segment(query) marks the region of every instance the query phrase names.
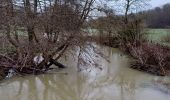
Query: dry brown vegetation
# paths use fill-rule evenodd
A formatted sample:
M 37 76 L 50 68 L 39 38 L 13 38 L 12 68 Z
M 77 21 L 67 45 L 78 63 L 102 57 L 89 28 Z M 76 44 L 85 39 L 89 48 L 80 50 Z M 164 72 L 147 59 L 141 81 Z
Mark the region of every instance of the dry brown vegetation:
M 129 23 L 127 30 L 124 31 L 121 39 L 121 43 L 120 47 L 121 49 L 129 54 L 134 58 L 135 58 L 136 62 L 137 63 L 133 63 L 131 67 L 135 69 L 136 69 L 147 72 L 152 74 L 159 75 L 168 75 L 170 70 L 170 54 L 170 47 L 160 44 L 153 43 L 149 41 L 148 41 L 144 38 L 145 34 L 144 32 L 143 34 L 141 23 L 143 22 L 138 21 L 134 21 L 136 22 Z
M 101 56 L 105 58 L 90 42 L 97 42 L 100 44 L 104 44 L 113 47 L 118 47 L 122 50 L 128 53 L 138 61 L 131 66 L 134 68 L 145 71 L 155 74 L 160 75 L 167 75 L 169 70 L 170 70 L 169 66 L 170 58 L 169 52 L 170 48 L 167 46 L 163 46 L 159 44 L 154 44 L 145 40 L 143 37 L 144 34 L 143 29 L 146 26 L 143 22 L 143 18 L 142 14 L 130 14 L 130 10 L 136 6 L 140 6 L 147 3 L 145 2 L 149 0 L 125 0 L 125 5 L 122 5 L 125 11 L 123 15 L 116 15 L 114 11 L 115 10 L 104 8 L 99 9 L 94 7 L 95 0 L 1 0 L 0 5 L 0 20 L 0 30 L 0 76 L 6 76 L 11 69 L 20 74 L 36 74 L 43 73 L 50 69 L 50 66 L 53 64 L 57 65 L 62 68 L 66 67 L 57 61 L 61 58 L 68 53 L 65 52 L 79 51 L 78 58 L 78 64 L 87 64 L 82 58 L 83 54 L 82 52 L 86 52 L 90 57 L 90 53 L 86 49 L 90 47 Z M 95 9 L 97 9 L 105 13 L 105 17 L 98 17 L 97 19 L 93 19 L 89 13 Z M 88 27 L 94 28 L 99 31 L 97 36 L 91 36 L 88 32 L 82 31 Z M 39 63 L 32 60 L 37 56 L 39 57 L 42 56 L 43 60 Z M 90 24 L 91 26 L 87 25 Z
M 113 21 L 114 23 L 107 25 L 103 24 L 105 29 L 111 32 L 111 35 L 109 34 L 105 36 L 102 35 L 101 41 L 100 43 L 104 44 L 111 47 L 117 47 L 119 48 L 131 56 L 137 61 L 135 62 L 133 62 L 131 68 L 150 73 L 156 75 L 168 75 L 170 70 L 170 54 L 170 47 L 160 44 L 153 43 L 149 41 L 145 38 L 147 34 L 143 31 L 144 25 L 141 16 L 134 15 L 130 15 L 128 19 L 128 23 L 122 23 L 122 20 L 119 19 L 119 20 L 114 21 L 116 19 L 113 17 L 110 19 L 108 20 L 113 20 Z M 116 30 L 115 26 L 114 29 L 112 28 L 115 24 L 119 28 Z M 106 23 L 108 18 L 106 16 L 106 19 L 103 18 L 102 20 L 105 20 Z M 112 29 L 114 30 L 114 32 L 110 31 Z M 112 27 L 109 27 L 110 26 L 109 25 L 113 25 Z M 100 22 L 101 18 L 100 20 L 97 22 Z M 120 23 L 118 24 L 115 23 Z M 96 24 L 99 25 L 101 24 Z
M 168 75 L 170 70 L 170 62 L 169 64 L 170 60 L 170 48 L 166 46 L 163 46 L 159 44 L 149 43 L 150 42 L 145 42 L 143 43 L 142 43 L 138 46 L 134 46 L 130 45 L 129 47 L 130 55 L 136 59 L 137 59 L 137 62 L 134 64 L 132 64 L 132 68 L 138 69 L 143 71 L 157 75 Z
M 27 74 L 36 74 L 43 73 L 49 69 L 50 65 L 55 64 L 62 68 L 65 65 L 58 63 L 58 59 L 64 55 L 66 51 L 71 51 L 77 48 L 82 48 L 84 44 L 88 41 L 86 37 L 87 33 L 82 31 L 81 29 L 84 25 L 84 23 L 89 16 L 89 14 L 92 9 L 93 4 L 95 0 L 84 0 L 80 2 L 77 0 L 18 0 L 1 0 L 0 5 L 1 14 L 0 16 L 2 20 L 0 22 L 1 34 L 0 32 L 1 40 L 1 44 L 2 48 L 0 55 L 0 71 L 3 72 L 1 76 L 3 76 L 3 74 L 7 75 L 10 69 L 12 69 L 16 72 L 20 74 L 26 73 Z M 43 61 L 39 63 L 33 61 L 34 57 L 40 55 L 43 57 Z

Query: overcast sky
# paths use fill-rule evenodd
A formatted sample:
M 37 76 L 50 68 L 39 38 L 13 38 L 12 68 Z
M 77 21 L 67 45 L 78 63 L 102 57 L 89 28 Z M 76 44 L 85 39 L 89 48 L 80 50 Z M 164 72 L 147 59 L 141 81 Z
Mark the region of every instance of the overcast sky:
M 167 3 L 170 3 L 170 0 L 151 0 L 150 2 L 150 6 L 151 4 L 152 8 L 157 7 L 159 7 Z
M 119 0 L 120 2 L 114 3 L 115 2 L 111 2 L 115 0 L 110 0 L 110 2 L 106 2 L 105 0 L 97 0 L 95 1 L 99 1 L 101 2 L 97 3 L 97 5 L 101 5 L 101 6 L 105 4 L 111 8 L 113 8 L 115 12 L 115 13 L 120 14 L 124 14 L 124 9 L 123 11 L 124 7 L 123 9 L 121 5 L 122 3 L 122 1 L 126 1 L 124 0 Z M 160 7 L 164 5 L 165 4 L 170 3 L 170 0 L 149 0 L 151 1 L 147 2 L 149 5 L 145 7 L 145 6 L 134 11 L 134 8 L 133 11 L 129 11 L 129 13 L 144 10 L 152 9 L 156 7 Z M 94 11 L 94 15 L 99 16 L 103 16 L 103 13 L 99 12 L 99 13 Z M 120 3 L 120 5 L 118 4 Z

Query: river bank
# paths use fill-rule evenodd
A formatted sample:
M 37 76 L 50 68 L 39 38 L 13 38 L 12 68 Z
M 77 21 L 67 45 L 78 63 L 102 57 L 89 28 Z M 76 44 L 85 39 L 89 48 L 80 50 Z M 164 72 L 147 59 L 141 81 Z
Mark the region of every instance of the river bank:
M 149 73 L 155 75 L 164 76 L 168 76 L 170 73 L 170 49 L 169 45 L 166 45 L 159 43 L 147 40 L 142 38 L 140 39 L 129 41 L 120 40 L 114 37 L 104 38 L 104 37 L 100 40 L 104 40 L 100 43 L 109 47 L 118 48 L 128 55 L 135 59 L 135 60 L 136 61 L 131 64 L 131 68 L 141 71 Z

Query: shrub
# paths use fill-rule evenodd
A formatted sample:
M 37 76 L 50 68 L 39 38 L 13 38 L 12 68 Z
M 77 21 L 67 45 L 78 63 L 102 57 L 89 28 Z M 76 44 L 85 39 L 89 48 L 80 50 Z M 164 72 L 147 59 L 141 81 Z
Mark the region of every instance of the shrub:
M 170 62 L 169 64 L 170 60 L 170 48 L 168 46 L 164 46 L 159 44 L 155 44 L 148 42 L 144 42 L 146 43 L 141 43 L 141 45 L 139 46 L 130 45 L 129 47 L 130 55 L 136 59 L 137 59 L 137 62 L 133 65 L 131 66 L 134 68 L 149 72 L 153 74 L 161 75 L 165 75 L 168 74 L 168 70 L 170 70 Z

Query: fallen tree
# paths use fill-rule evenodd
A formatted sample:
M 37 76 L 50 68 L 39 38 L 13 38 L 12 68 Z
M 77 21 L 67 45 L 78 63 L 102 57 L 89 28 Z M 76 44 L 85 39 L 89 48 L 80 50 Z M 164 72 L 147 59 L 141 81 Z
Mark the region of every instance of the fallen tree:
M 2 20 L 0 22 L 0 26 L 3 39 L 9 41 L 2 41 L 5 46 L 4 52 L 0 54 L 0 68 L 1 76 L 6 76 L 11 70 L 11 69 L 17 73 L 22 74 L 38 74 L 43 73 L 52 68 L 49 67 L 53 64 L 61 68 L 65 68 L 64 64 L 59 63 L 58 60 L 64 55 L 66 51 L 73 50 L 77 47 L 81 46 L 85 43 L 87 38 L 83 38 L 86 33 L 81 30 L 89 15 L 90 11 L 93 11 L 92 7 L 95 0 L 84 0 L 80 2 L 77 0 L 55 0 L 57 1 L 50 0 L 46 0 L 42 2 L 41 0 L 35 0 L 33 3 L 29 0 L 17 1 L 19 0 L 2 0 L 0 7 Z M 34 59 L 35 57 L 40 55 L 43 60 L 35 62 Z

